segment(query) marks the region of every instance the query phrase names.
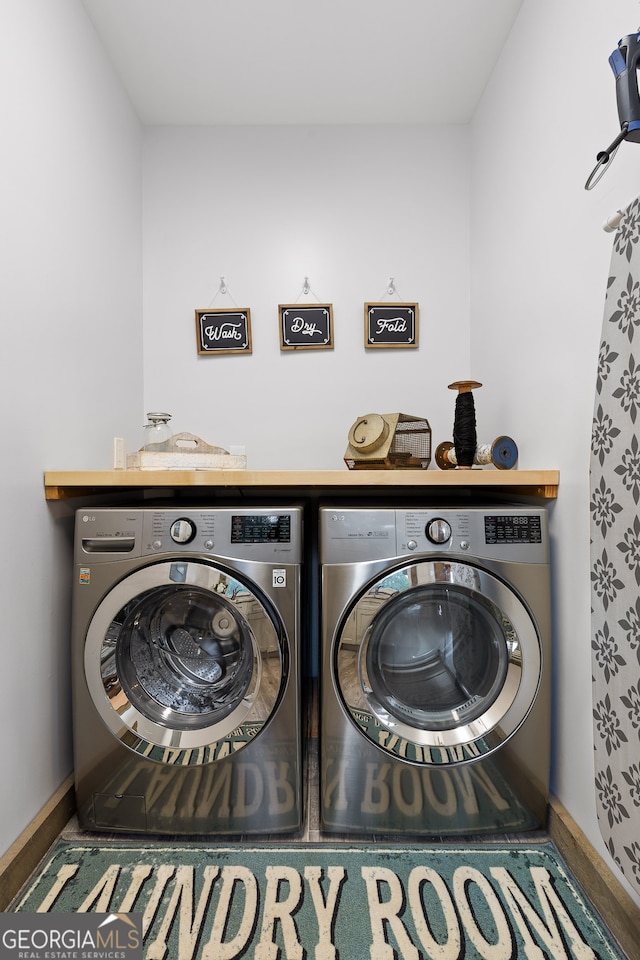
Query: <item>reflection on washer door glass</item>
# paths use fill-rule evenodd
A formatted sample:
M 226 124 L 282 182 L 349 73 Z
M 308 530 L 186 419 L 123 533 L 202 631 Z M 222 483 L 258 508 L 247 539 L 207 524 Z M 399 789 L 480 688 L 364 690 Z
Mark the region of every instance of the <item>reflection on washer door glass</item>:
M 513 638 L 513 627 L 487 598 L 459 585 L 429 584 L 410 589 L 383 607 L 374 617 L 365 637 L 360 665 L 361 683 L 387 714 L 418 729 L 444 730 L 467 724 L 484 713 L 499 694 L 507 673 L 509 657 L 508 641 Z
M 389 595 L 406 590 L 409 585 L 409 579 L 408 568 L 403 568 L 388 575 L 379 581 L 376 585 L 373 592 L 376 594 L 385 593 Z
M 234 709 L 246 694 L 257 666 L 252 636 L 247 625 L 224 596 L 196 587 L 171 585 L 150 590 L 128 605 L 108 630 L 104 639 L 102 673 L 105 689 L 115 709 L 119 696 L 133 704 L 148 718 L 168 726 L 183 728 L 197 728 L 220 721 Z

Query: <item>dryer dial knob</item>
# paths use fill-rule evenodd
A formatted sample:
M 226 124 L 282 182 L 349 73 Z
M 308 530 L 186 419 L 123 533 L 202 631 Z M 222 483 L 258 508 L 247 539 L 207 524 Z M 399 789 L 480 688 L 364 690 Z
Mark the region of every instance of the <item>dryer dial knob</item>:
M 451 528 L 448 522 L 440 518 L 430 520 L 427 525 L 425 531 L 427 537 L 433 544 L 444 544 L 451 538 Z
M 175 543 L 182 544 L 186 544 L 192 541 L 196 534 L 196 528 L 194 523 L 190 519 L 182 518 L 173 522 L 170 528 L 170 534 L 171 538 Z

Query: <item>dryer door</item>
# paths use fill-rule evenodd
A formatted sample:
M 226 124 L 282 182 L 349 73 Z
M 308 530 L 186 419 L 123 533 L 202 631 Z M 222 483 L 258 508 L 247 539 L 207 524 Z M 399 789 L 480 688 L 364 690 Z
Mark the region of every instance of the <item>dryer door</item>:
M 536 625 L 520 598 L 502 581 L 486 571 L 467 563 L 425 559 L 392 572 L 369 586 L 350 607 L 336 636 L 333 660 L 335 683 L 351 718 L 363 734 L 383 750 L 409 762 L 431 764 L 467 762 L 498 749 L 523 722 L 535 700 L 541 678 L 542 654 Z
M 84 661 L 86 681 L 96 709 L 109 729 L 129 748 L 159 762 L 203 764 L 240 749 L 259 734 L 275 710 L 285 683 L 288 663 L 284 631 L 256 593 L 217 566 L 194 560 L 157 562 L 134 572 L 115 585 L 101 602 L 91 620 L 86 638 Z

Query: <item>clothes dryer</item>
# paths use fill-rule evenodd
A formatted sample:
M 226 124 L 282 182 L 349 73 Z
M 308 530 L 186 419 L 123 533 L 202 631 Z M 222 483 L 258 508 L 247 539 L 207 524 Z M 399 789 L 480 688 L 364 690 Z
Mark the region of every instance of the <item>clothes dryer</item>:
M 302 823 L 302 778 L 300 700 L 300 575 L 302 555 L 302 512 L 300 508 L 152 508 L 83 508 L 76 513 L 74 558 L 72 661 L 75 781 L 79 822 L 86 829 L 151 833 L 216 835 L 296 832 Z
M 490 508 L 376 509 L 323 507 L 319 511 L 322 606 L 320 759 L 321 829 L 329 833 L 439 836 L 535 830 L 546 824 L 550 758 L 550 571 L 547 515 L 544 508 L 494 506 Z

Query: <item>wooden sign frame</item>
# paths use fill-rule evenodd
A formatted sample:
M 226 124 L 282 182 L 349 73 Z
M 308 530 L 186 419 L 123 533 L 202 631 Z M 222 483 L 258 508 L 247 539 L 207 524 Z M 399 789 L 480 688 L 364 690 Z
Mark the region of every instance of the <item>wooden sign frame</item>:
M 385 301 L 364 303 L 364 344 L 366 349 L 393 348 L 411 348 L 418 348 L 419 321 L 419 303 L 407 303 Z
M 250 309 L 196 309 L 195 314 L 197 345 L 197 351 L 199 355 L 206 356 L 243 353 L 252 354 L 251 327 Z
M 280 304 L 278 308 L 279 314 L 280 346 L 282 351 L 295 350 L 326 349 L 333 349 L 333 313 L 331 304 Z

